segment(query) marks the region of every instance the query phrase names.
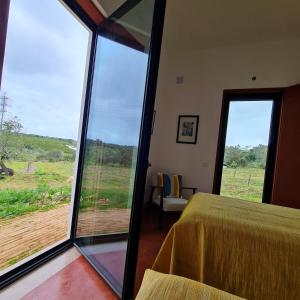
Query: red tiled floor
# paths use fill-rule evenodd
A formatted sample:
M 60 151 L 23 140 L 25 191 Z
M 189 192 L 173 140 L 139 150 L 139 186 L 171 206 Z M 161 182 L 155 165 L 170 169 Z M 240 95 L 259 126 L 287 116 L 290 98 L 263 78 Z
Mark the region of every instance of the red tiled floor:
M 74 300 L 111 300 L 109 299 L 117 300 L 118 298 L 111 289 L 83 257 L 80 257 L 51 277 L 42 284 L 23 297 L 22 300 Z
M 126 255 L 126 250 L 121 250 L 119 251 L 114 251 L 91 255 L 95 261 L 96 260 L 107 272 L 111 274 L 121 287 L 123 284 L 123 280 L 125 267 Z
M 23 297 L 22 300 L 77 300 L 100 300 L 119 299 L 105 282 L 83 257 L 80 257 L 51 277 L 42 284 Z M 163 230 L 158 230 L 157 213 L 155 210 L 150 209 L 145 211 L 143 218 L 138 258 L 135 286 L 135 295 L 141 284 L 145 269 L 150 268 L 152 265 L 164 239 L 173 223 L 178 219 L 179 214 L 166 214 L 164 217 L 164 225 Z M 114 251 L 101 254 L 96 254 L 97 258 L 109 271 L 114 270 L 119 281 L 123 275 L 123 270 L 120 261 L 125 261 L 125 251 Z
M 163 229 L 161 230 L 158 229 L 158 219 L 157 210 L 149 207 L 150 208 L 145 209 L 143 213 L 138 256 L 137 263 L 136 275 L 135 280 L 135 296 L 139 289 L 146 269 L 151 268 L 157 255 L 164 240 L 169 230 L 172 226 L 178 219 L 181 213 L 170 213 L 164 214 L 163 219 Z

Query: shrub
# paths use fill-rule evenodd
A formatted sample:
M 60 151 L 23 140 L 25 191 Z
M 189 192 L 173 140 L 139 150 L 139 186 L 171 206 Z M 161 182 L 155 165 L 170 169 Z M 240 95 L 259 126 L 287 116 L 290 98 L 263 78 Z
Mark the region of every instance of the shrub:
M 53 207 L 63 203 L 67 203 L 70 199 L 71 193 L 71 187 L 56 188 L 52 188 L 47 185 L 39 185 L 37 188 L 33 189 L 16 190 L 12 189 L 7 189 L 0 191 L 0 218 L 14 217 L 20 215 L 38 210 L 46 210 Z

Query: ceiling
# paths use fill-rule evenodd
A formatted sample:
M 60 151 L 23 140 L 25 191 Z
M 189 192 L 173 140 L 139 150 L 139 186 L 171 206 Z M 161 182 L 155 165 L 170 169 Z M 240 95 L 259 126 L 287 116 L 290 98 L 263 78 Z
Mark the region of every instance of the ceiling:
M 126 1 L 122 0 L 117 0 L 113 1 L 109 0 L 92 0 L 93 3 L 103 15 L 107 17 L 111 17 L 114 22 L 120 25 L 133 37 L 147 50 L 149 46 L 150 39 L 152 26 L 152 14 L 154 7 L 154 0 L 145 0 L 139 1 L 127 12 L 120 18 L 116 18 L 111 15 L 122 6 Z
M 164 33 L 164 46 L 171 51 L 193 50 L 220 47 L 224 46 L 267 41 L 274 40 L 279 40 L 300 37 L 300 0 L 252 0 L 252 1 L 240 0 L 167 0 L 167 6 Z
M 94 4 L 100 11 L 105 17 L 107 17 L 109 16 L 115 11 L 123 4 L 127 1 L 123 0 L 91 0 Z

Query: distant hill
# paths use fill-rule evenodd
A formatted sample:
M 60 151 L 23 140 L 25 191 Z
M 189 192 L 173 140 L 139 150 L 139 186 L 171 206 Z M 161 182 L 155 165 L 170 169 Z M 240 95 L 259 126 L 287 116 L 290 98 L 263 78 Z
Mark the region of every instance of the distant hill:
M 48 151 L 62 151 L 63 153 L 70 154 L 74 153 L 74 150 L 71 149 L 71 147 L 75 147 L 76 149 L 76 141 L 71 139 L 66 139 L 58 138 L 28 134 L 20 134 L 17 138 L 21 139 L 22 141 L 23 146 L 27 149 L 37 150 Z
M 11 137 L 13 139 L 10 144 L 13 145 L 14 149 L 10 149 L 16 152 L 14 159 L 22 161 L 61 161 L 65 160 L 72 161 L 75 159 L 76 145 L 76 141 L 71 139 L 66 139 L 35 135 L 31 134 L 19 134 Z M 137 147 L 131 146 L 127 146 L 105 143 L 101 141 L 88 139 L 86 147 L 86 156 L 85 154 L 86 163 L 94 165 L 99 163 L 104 164 L 123 166 L 130 167 L 135 160 L 136 156 Z M 19 148 L 19 152 L 14 150 Z
M 75 156 L 76 145 L 76 141 L 71 139 L 66 139 L 43 136 L 36 135 L 30 134 L 25 134 L 21 133 L 21 134 L 11 136 L 9 142 L 9 147 L 11 154 L 11 158 L 22 161 L 53 161 L 70 160 L 74 160 Z
M 10 137 L 16 141 L 16 142 L 11 144 L 20 144 L 20 142 L 25 149 L 36 151 L 61 151 L 65 153 L 69 153 L 70 154 L 74 152 L 74 150 L 67 146 L 76 147 L 76 141 L 71 139 L 65 139 L 43 136 L 36 135 L 30 134 L 18 134 L 20 135 Z

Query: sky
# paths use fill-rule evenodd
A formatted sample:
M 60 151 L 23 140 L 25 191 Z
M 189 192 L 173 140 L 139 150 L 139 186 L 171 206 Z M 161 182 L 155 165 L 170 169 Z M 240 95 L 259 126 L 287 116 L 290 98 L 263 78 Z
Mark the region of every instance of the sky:
M 58 1 L 52 0 L 11 0 L 6 47 L 1 94 L 5 91 L 10 99 L 8 109 L 9 113 L 6 117 L 18 116 L 24 128 L 24 133 L 31 133 L 42 135 L 77 139 L 78 126 L 86 62 L 89 34 L 88 30 L 79 23 Z
M 24 133 L 29 133 L 47 136 L 77 139 L 87 54 L 89 35 L 88 30 L 56 0 L 13 0 L 11 2 L 2 87 L 2 92 L 6 92 L 10 99 L 8 110 L 11 116 L 17 116 L 24 127 Z M 88 138 L 99 139 L 105 142 L 124 145 L 137 145 L 138 141 L 145 84 L 147 69 L 148 55 L 101 37 L 98 42 L 91 107 L 88 131 Z
M 268 145 L 269 134 L 272 109 L 272 101 L 231 101 L 230 104 L 228 120 L 228 124 L 226 138 L 226 146 L 234 146 L 239 145 L 243 147 L 251 146 L 250 147 L 260 145 L 258 144 Z
M 89 31 L 57 0 L 12 0 L 9 19 L 7 40 L 1 94 L 5 91 L 10 98 L 7 117 L 18 116 L 24 128 L 22 132 L 55 137 L 77 139 L 89 37 Z M 123 145 L 137 145 L 138 141 L 148 59 L 147 55 L 101 37 L 98 43 L 97 55 L 88 132 L 88 138 L 99 139 L 105 142 Z M 226 145 L 254 146 L 268 143 L 271 109 L 271 102 L 261 101 L 256 103 L 240 102 L 231 102 L 230 109 Z
M 144 53 L 134 50 L 102 37 L 98 44 L 97 49 L 98 54 L 96 58 L 94 78 L 94 86 L 91 103 L 88 137 L 94 139 L 99 139 L 106 142 L 122 145 L 138 145 L 141 117 L 143 105 L 147 69 L 148 55 Z

